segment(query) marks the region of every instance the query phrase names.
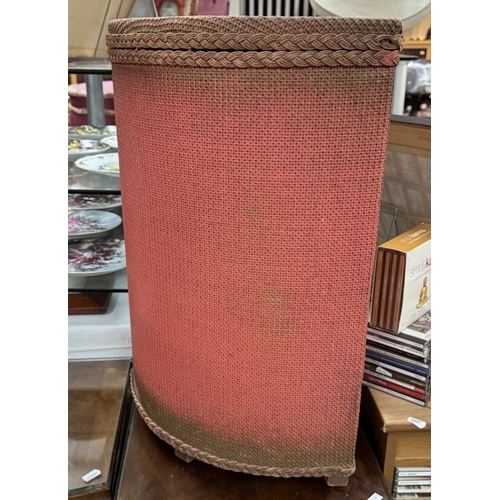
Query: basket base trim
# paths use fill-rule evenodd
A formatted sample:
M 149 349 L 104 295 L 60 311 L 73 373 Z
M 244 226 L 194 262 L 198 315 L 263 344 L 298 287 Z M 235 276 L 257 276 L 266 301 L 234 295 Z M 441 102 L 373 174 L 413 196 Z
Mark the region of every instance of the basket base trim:
M 152 432 L 176 450 L 176 456 L 187 462 L 196 459 L 223 469 L 257 475 L 277 477 L 323 477 L 327 478 L 327 484 L 331 486 L 343 486 L 347 484 L 348 479 L 355 471 L 355 463 L 352 467 L 343 469 L 333 466 L 301 467 L 273 467 L 258 465 L 247 464 L 228 460 L 202 451 L 187 444 L 164 430 L 151 419 L 142 405 L 139 398 L 133 370 L 131 371 L 131 391 L 136 406 L 139 413 Z

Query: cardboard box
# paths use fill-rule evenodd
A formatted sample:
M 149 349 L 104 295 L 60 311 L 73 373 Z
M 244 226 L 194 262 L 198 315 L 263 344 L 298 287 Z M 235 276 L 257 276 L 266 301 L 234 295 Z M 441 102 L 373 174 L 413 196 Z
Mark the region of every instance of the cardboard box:
M 406 328 L 431 309 L 431 225 L 424 223 L 378 246 L 377 251 L 371 301 L 370 322 L 372 326 L 397 334 Z

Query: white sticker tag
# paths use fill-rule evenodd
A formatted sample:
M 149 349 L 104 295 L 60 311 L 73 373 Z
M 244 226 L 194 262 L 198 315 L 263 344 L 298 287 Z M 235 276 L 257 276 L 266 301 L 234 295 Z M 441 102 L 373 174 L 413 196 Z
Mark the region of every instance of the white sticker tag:
M 387 376 L 392 377 L 392 373 L 379 366 L 376 367 L 376 372 Z
M 413 417 L 409 417 L 408 416 L 407 421 L 413 424 L 419 428 L 420 429 L 424 429 L 426 426 L 426 422 L 415 418 Z
M 91 471 L 83 476 L 82 475 L 82 480 L 88 483 L 89 482 L 95 478 L 101 475 L 101 471 L 99 469 L 95 469 Z
M 383 500 L 383 497 L 376 493 L 374 493 L 366 500 Z

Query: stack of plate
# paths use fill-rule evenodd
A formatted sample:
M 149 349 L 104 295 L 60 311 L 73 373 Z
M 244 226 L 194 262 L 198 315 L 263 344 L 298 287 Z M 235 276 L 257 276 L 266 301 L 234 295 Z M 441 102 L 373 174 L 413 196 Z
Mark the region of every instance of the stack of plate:
M 68 209 L 68 238 L 69 242 L 68 265 L 68 276 L 97 276 L 117 271 L 125 268 L 125 251 L 124 242 L 121 238 L 105 237 L 122 223 L 122 218 L 117 214 L 103 210 L 93 210 L 88 208 L 79 210 Z
M 68 161 L 74 161 L 87 156 L 96 154 L 100 153 L 104 153 L 110 150 L 110 146 L 100 142 L 96 140 L 68 138 Z
M 75 167 L 76 167 L 82 170 L 98 174 L 101 174 L 113 177 L 119 177 L 119 166 L 118 153 L 109 153 L 105 154 L 100 154 L 88 156 L 85 156 L 75 161 Z
M 112 150 L 116 150 L 118 149 L 118 145 L 117 136 L 115 135 L 113 136 L 106 137 L 100 140 L 100 144 L 103 145 L 109 146 Z
M 90 125 L 83 125 L 79 126 L 68 126 L 68 138 L 85 139 L 95 140 L 98 141 L 106 137 L 116 136 L 116 126 L 108 126 L 101 128 L 94 127 Z
M 68 210 L 106 210 L 110 211 L 120 208 L 122 203 L 120 195 L 108 194 L 80 193 L 76 194 L 68 194 Z
M 68 239 L 71 240 L 87 238 L 93 238 L 98 237 L 114 229 L 120 225 L 122 221 L 121 217 L 115 213 L 98 210 L 68 210 Z
M 85 239 L 68 245 L 68 277 L 85 277 L 98 276 L 122 270 L 126 267 L 125 250 L 125 246 L 124 241 L 118 238 L 105 238 L 101 239 Z
M 111 232 L 122 224 L 122 217 L 116 213 L 121 206 L 121 196 L 112 194 L 103 194 L 82 193 L 80 194 L 68 194 L 68 278 L 82 278 L 102 275 L 118 271 L 126 267 L 124 242 L 122 238 L 113 237 Z M 68 162 L 74 162 L 74 167 L 87 173 L 98 174 L 109 179 L 119 177 L 119 168 L 117 148 L 116 126 L 98 128 L 88 125 L 75 127 L 68 127 Z M 89 178 L 89 187 L 98 188 L 95 184 L 101 183 Z M 108 189 L 114 186 L 104 182 L 103 188 Z

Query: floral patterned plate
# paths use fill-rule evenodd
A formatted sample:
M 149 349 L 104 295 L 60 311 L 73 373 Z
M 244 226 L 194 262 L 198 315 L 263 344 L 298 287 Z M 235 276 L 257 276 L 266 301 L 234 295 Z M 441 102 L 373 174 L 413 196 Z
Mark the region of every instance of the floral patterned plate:
M 106 239 L 84 240 L 77 243 L 68 245 L 68 276 L 84 276 L 86 277 L 102 275 L 118 271 L 126 267 L 125 250 L 125 245 L 123 240 L 119 239 Z
M 113 136 L 106 137 L 100 140 L 100 144 L 103 144 L 109 146 L 110 148 L 117 149 L 118 147 L 118 143 L 117 136 L 115 135 Z
M 68 126 L 68 138 L 88 139 L 99 140 L 105 137 L 116 135 L 116 126 L 112 125 L 109 125 L 105 127 L 96 127 L 89 125 L 82 125 L 78 126 Z
M 81 169 L 95 173 L 99 173 L 117 177 L 119 176 L 119 170 L 118 153 L 110 153 L 106 154 L 95 155 L 81 158 L 75 162 L 75 166 Z
M 79 193 L 77 194 L 68 194 L 68 209 L 81 210 L 109 210 L 117 208 L 122 205 L 121 196 L 119 195 L 93 194 L 87 194 Z
M 100 144 L 99 141 L 86 139 L 74 139 L 68 138 L 68 161 L 74 161 L 85 156 L 99 153 L 103 153 L 109 150 L 111 146 L 104 144 Z
M 68 239 L 76 239 L 94 237 L 98 236 L 117 227 L 121 224 L 122 220 L 120 216 L 114 213 L 96 210 L 70 210 L 68 213 Z

